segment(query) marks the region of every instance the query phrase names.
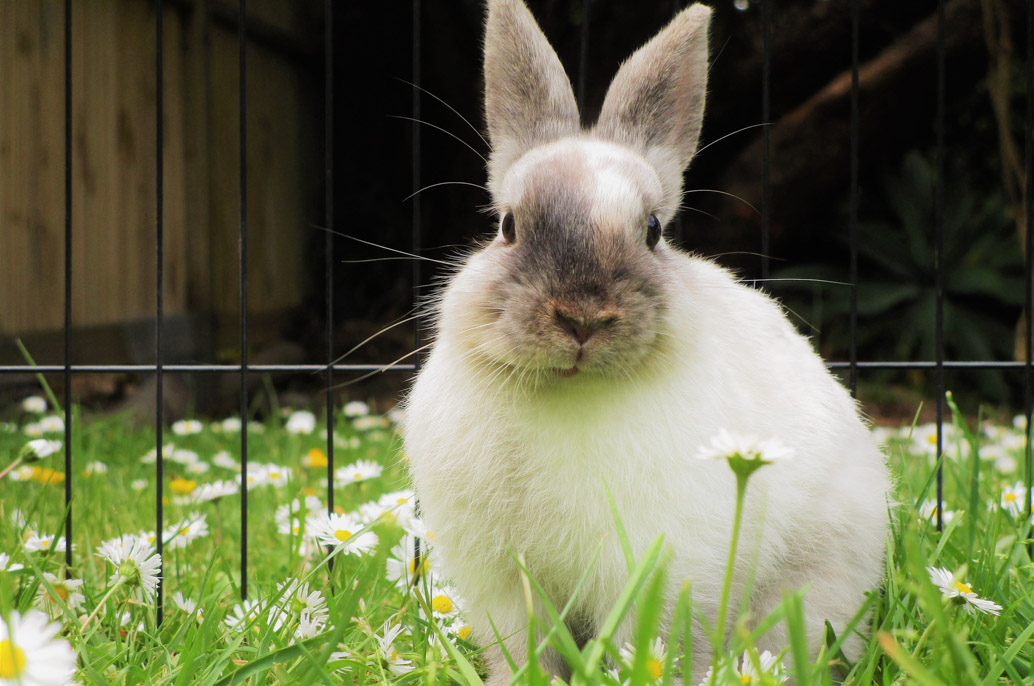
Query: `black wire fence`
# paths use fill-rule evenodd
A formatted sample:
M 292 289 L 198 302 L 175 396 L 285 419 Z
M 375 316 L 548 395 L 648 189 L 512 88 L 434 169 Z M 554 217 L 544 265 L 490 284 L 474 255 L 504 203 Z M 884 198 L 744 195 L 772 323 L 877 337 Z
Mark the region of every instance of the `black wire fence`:
M 44 365 L 0 365 L 0 374 L 52 373 L 64 375 L 65 539 L 71 542 L 74 516 L 80 504 L 73 501 L 73 460 L 72 375 L 126 373 L 153 375 L 156 381 L 155 418 L 157 451 L 162 452 L 164 423 L 163 376 L 174 372 L 240 376 L 239 409 L 242 419 L 249 415 L 248 379 L 251 375 L 275 372 L 321 373 L 325 385 L 327 436 L 326 441 L 328 510 L 333 511 L 334 440 L 334 389 L 339 380 L 379 371 L 412 373 L 419 368 L 419 357 L 410 363 L 370 364 L 338 364 L 334 332 L 335 256 L 335 134 L 335 22 L 342 9 L 332 0 L 325 0 L 324 65 L 324 220 L 326 232 L 324 263 L 326 359 L 302 364 L 250 364 L 248 358 L 248 221 L 246 120 L 248 88 L 245 59 L 248 38 L 246 0 L 238 0 L 239 74 L 239 299 L 240 361 L 236 364 L 164 364 L 163 309 L 164 260 L 163 209 L 163 0 L 155 0 L 154 58 L 157 106 L 154 129 L 157 152 L 154 179 L 156 194 L 155 255 L 156 259 L 155 344 L 153 364 L 72 364 L 72 250 L 73 106 L 71 0 L 64 0 L 64 348 L 64 363 Z M 944 196 L 945 48 L 945 0 L 938 0 L 936 94 L 936 199 L 933 253 L 936 270 L 936 356 L 934 360 L 895 361 L 858 359 L 856 342 L 858 317 L 858 253 L 863 241 L 858 220 L 860 139 L 859 80 L 859 44 L 860 0 L 850 0 L 851 40 L 848 51 L 851 65 L 849 231 L 848 261 L 850 278 L 850 346 L 848 360 L 827 362 L 830 369 L 845 371 L 851 392 L 856 394 L 859 372 L 888 369 L 933 371 L 936 387 L 937 455 L 942 454 L 945 395 L 944 373 L 951 369 L 1004 370 L 1022 377 L 1027 424 L 1024 478 L 1027 488 L 1027 512 L 1031 511 L 1032 452 L 1030 439 L 1034 380 L 1032 360 L 1032 275 L 1034 271 L 1034 240 L 1025 242 L 1024 361 L 946 360 L 944 333 Z M 1025 0 L 1026 47 L 1024 60 L 1026 107 L 1024 129 L 1024 195 L 1027 227 L 1034 225 L 1034 188 L 1032 128 L 1034 124 L 1034 0 Z M 422 29 L 425 18 L 421 0 L 412 0 L 412 150 L 411 179 L 414 190 L 422 187 L 421 133 Z M 771 157 L 769 126 L 763 126 L 762 228 L 759 244 L 745 248 L 760 250 L 762 279 L 769 274 L 771 190 L 769 172 Z M 761 9 L 763 47 L 762 80 L 758 116 L 763 124 L 771 120 L 771 46 L 772 0 L 753 0 Z M 240 591 L 243 598 L 248 594 L 248 489 L 240 489 L 241 539 Z M 576 78 L 579 101 L 583 104 L 590 42 L 589 0 L 583 0 L 579 73 Z M 163 531 L 163 459 L 156 459 L 155 530 Z M 421 252 L 421 200 L 418 194 L 412 200 L 412 255 Z M 241 470 L 248 473 L 248 431 L 240 431 Z M 937 471 L 937 528 L 942 527 L 943 480 Z M 422 283 L 421 260 L 412 260 L 413 284 Z M 414 351 L 422 345 L 419 322 L 412 334 Z M 65 549 L 66 565 L 73 565 L 73 546 Z M 158 621 L 162 616 L 162 592 L 158 587 Z M 162 536 L 155 538 L 159 554 L 162 550 Z M 674 0 L 676 11 L 686 3 Z M 681 233 L 681 220 L 673 230 Z

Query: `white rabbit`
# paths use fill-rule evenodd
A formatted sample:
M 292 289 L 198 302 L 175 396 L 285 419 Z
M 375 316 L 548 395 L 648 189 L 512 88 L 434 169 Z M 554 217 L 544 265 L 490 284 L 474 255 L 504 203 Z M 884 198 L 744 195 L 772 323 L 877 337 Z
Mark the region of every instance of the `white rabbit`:
M 734 476 L 724 461 L 701 462 L 694 454 L 722 429 L 777 440 L 796 451 L 795 459 L 760 469 L 750 481 L 732 598 L 740 599 L 748 570 L 754 574 L 749 611 L 755 621 L 779 605 L 783 588 L 804 589 L 808 637 L 816 650 L 827 618 L 839 632 L 880 581 L 887 526 L 887 468 L 851 398 L 773 301 L 708 260 L 682 253 L 667 244 L 662 232 L 681 202 L 682 174 L 697 149 L 705 101 L 710 9 L 691 5 L 620 67 L 594 127 L 582 129 L 569 79 L 522 0 L 489 0 L 484 57 L 487 121 L 492 150 L 487 172 L 500 230 L 451 277 L 437 304 L 436 340 L 406 402 L 404 448 L 437 556 L 468 605 L 477 641 L 494 643 L 489 616 L 517 662 L 525 661 L 527 614 L 520 576 L 510 553 L 520 555 L 557 607 L 565 605 L 602 540 L 604 545 L 566 622 L 580 642 L 595 635 L 629 576 L 605 493 L 605 478 L 637 556 L 662 532 L 670 552 L 670 595 L 691 578 L 694 605 L 714 622 L 728 553 L 735 498 Z M 507 683 L 509 671 L 498 647 L 488 650 L 490 683 Z M 778 652 L 786 646 L 784 626 L 769 631 L 761 645 Z M 710 647 L 696 631 L 694 664 L 706 669 Z M 546 653 L 546 668 L 565 675 L 559 656 Z

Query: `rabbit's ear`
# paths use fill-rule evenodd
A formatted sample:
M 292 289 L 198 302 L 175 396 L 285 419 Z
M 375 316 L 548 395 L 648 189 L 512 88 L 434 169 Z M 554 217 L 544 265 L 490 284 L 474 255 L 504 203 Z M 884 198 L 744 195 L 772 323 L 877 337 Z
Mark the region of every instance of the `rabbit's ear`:
M 580 128 L 578 111 L 570 82 L 559 59 L 522 0 L 488 0 L 484 52 L 485 110 L 492 151 L 489 166 L 490 183 L 493 187 L 513 162 L 530 148 L 577 132 Z
M 654 165 L 660 175 L 666 195 L 681 193 L 682 175 L 696 151 L 704 112 L 708 63 L 708 31 L 711 9 L 695 3 L 681 12 L 658 34 L 623 63 L 609 88 L 594 133 L 600 138 L 626 144 L 636 149 Z

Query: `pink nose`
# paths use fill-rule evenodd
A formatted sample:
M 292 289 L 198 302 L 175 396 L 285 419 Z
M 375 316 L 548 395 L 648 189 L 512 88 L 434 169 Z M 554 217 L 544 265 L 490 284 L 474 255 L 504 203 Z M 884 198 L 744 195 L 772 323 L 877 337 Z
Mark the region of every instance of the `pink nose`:
M 575 340 L 579 345 L 583 345 L 595 334 L 611 325 L 616 319 L 614 315 L 599 313 L 601 314 L 585 316 L 580 313 L 576 313 L 566 308 L 556 307 L 554 311 L 554 317 L 557 325 Z

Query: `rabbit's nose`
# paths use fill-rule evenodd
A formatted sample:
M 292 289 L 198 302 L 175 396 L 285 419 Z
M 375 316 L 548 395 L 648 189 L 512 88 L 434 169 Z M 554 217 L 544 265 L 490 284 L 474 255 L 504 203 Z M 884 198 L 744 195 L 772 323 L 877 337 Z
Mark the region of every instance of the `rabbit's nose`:
M 558 326 L 567 333 L 580 345 L 584 345 L 596 333 L 610 326 L 616 321 L 617 317 L 609 312 L 603 311 L 587 315 L 557 305 L 554 309 L 554 317 Z

